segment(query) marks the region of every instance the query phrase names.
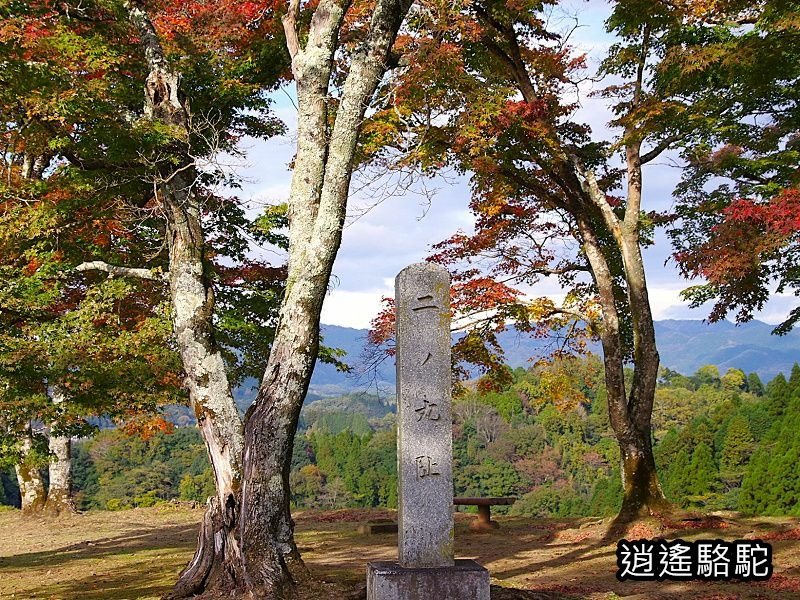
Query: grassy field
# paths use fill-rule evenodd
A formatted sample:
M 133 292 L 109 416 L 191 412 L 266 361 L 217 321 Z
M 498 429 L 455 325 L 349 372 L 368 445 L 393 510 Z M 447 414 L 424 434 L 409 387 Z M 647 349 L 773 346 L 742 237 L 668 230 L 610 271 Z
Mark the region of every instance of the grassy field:
M 456 549 L 458 557 L 473 558 L 491 570 L 494 598 L 589 599 L 635 598 L 639 599 L 700 598 L 717 600 L 743 598 L 800 598 L 800 520 L 787 518 L 726 519 L 693 524 L 677 523 L 670 527 L 641 524 L 626 536 L 630 539 L 662 536 L 668 539 L 724 539 L 761 538 L 773 544 L 775 573 L 772 579 L 763 583 L 643 582 L 617 582 L 616 577 L 615 541 L 602 539 L 609 523 L 590 519 L 538 520 L 500 517 L 501 530 L 487 534 L 472 533 L 467 527 L 471 515 L 457 514 Z M 23 519 L 17 510 L 0 511 L 0 598 L 75 599 L 155 599 L 165 592 L 191 556 L 202 511 L 183 508 L 159 507 L 118 512 L 92 512 L 60 519 Z M 310 598 L 358 598 L 364 581 L 366 561 L 395 558 L 396 535 L 362 535 L 357 532 L 357 523 L 388 514 L 380 511 L 349 510 L 331 512 L 305 512 L 297 515 L 297 541 L 316 583 L 304 596 Z

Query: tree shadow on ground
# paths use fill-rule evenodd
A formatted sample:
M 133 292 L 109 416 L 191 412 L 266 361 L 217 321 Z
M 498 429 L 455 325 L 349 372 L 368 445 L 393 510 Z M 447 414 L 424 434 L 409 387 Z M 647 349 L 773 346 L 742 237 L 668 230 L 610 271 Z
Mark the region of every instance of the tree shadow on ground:
M 578 541 L 566 541 L 559 543 L 553 543 L 557 533 L 574 528 L 567 525 L 556 522 L 553 526 L 547 528 L 548 534 L 536 539 L 525 541 L 515 540 L 515 544 L 507 544 L 500 553 L 494 551 L 480 552 L 475 559 L 481 564 L 494 562 L 501 559 L 518 561 L 522 563 L 519 567 L 493 571 L 493 576 L 499 579 L 508 579 L 529 573 L 536 570 L 548 568 L 556 568 L 575 563 L 590 556 L 594 559 L 614 555 L 614 549 L 609 549 L 604 552 L 597 552 L 613 544 L 616 545 L 619 530 L 628 528 L 633 521 L 619 521 L 615 519 L 604 534 L 594 542 L 586 544 L 584 540 Z M 548 559 L 529 562 L 527 555 L 537 551 L 547 551 L 551 553 L 563 547 L 566 551 Z
M 616 544 L 621 539 L 656 538 L 663 537 L 669 539 L 700 537 L 704 539 L 740 539 L 762 531 L 764 526 L 774 530 L 775 524 L 746 521 L 740 523 L 694 518 L 660 518 L 618 517 L 609 523 L 602 535 L 591 542 L 580 540 L 572 544 L 545 544 L 550 551 L 550 557 L 537 557 L 523 551 L 514 553 L 512 559 L 515 564 L 509 568 L 490 568 L 493 577 L 527 590 L 514 590 L 515 595 L 507 596 L 493 589 L 492 600 L 605 597 L 606 593 L 638 600 L 697 599 L 733 600 L 746 599 L 781 599 L 787 597 L 800 597 L 800 578 L 796 577 L 800 567 L 781 568 L 776 564 L 779 573 L 768 582 L 716 581 L 703 581 L 621 582 L 616 579 L 617 563 L 615 557 Z M 779 538 L 775 550 L 790 561 L 796 553 L 799 540 L 795 537 Z M 554 548 L 576 545 L 571 551 L 552 556 Z M 496 555 L 486 554 L 484 559 L 489 563 L 496 559 Z M 791 531 L 792 527 L 781 526 L 777 529 Z M 517 543 L 508 545 L 517 549 Z
M 125 565 L 115 565 L 112 573 L 95 574 L 91 573 L 65 581 L 44 585 L 37 588 L 30 588 L 25 590 L 25 597 L 36 598 L 65 598 L 85 600 L 122 600 L 144 598 L 160 597 L 171 589 L 172 584 L 159 579 L 155 580 L 152 576 L 152 564 L 146 561 L 142 561 L 137 563 Z
M 0 573 L 7 569 L 27 569 L 45 566 L 51 567 L 78 560 L 97 559 L 122 554 L 130 554 L 140 550 L 156 550 L 170 548 L 181 549 L 194 545 L 198 531 L 197 525 L 190 525 L 176 525 L 151 529 L 139 529 L 125 532 L 119 535 L 92 540 L 88 540 L 62 547 L 33 553 L 23 553 L 0 558 Z

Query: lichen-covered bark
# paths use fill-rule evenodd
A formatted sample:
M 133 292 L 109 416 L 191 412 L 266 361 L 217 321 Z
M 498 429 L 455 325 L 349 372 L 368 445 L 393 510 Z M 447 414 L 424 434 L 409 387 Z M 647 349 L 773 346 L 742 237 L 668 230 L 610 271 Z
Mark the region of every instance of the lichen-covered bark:
M 147 13 L 139 2 L 127 2 L 130 20 L 137 28 L 150 71 L 146 80 L 144 94 L 145 118 L 174 127 L 176 146 L 187 145 L 187 152 L 177 169 L 162 173 L 156 187 L 166 223 L 166 241 L 169 254 L 169 284 L 175 336 L 185 375 L 185 382 L 209 456 L 216 482 L 216 497 L 209 501 L 195 556 L 182 572 L 174 589 L 167 597 L 182 598 L 213 590 L 235 589 L 242 581 L 241 557 L 236 529 L 239 517 L 243 446 L 242 422 L 232 395 L 223 358 L 214 338 L 214 294 L 207 270 L 200 201 L 192 191 L 195 173 L 188 151 L 191 121 L 189 104 L 180 87 L 180 75 L 168 65 L 157 33 Z
M 72 497 L 71 445 L 70 436 L 51 436 L 49 440 L 50 461 L 48 467 L 49 481 L 45 511 L 54 514 L 60 514 L 66 512 L 75 512 L 75 506 Z
M 72 497 L 71 441 L 68 435 L 56 435 L 57 424 L 51 425 L 48 443 L 50 455 L 48 467 L 48 487 L 46 504 L 44 508 L 46 512 L 56 515 L 66 512 L 75 512 L 75 507 Z M 51 401 L 58 406 L 65 401 L 64 391 L 58 387 L 53 387 L 51 391 Z
M 235 569 L 230 566 L 237 561 L 239 554 L 235 530 L 239 515 L 239 494 L 241 482 L 242 436 L 241 420 L 231 392 L 223 359 L 213 337 L 213 318 L 214 300 L 211 286 L 204 273 L 203 239 L 198 202 L 187 193 L 188 184 L 177 176 L 170 187 L 165 189 L 162 201 L 167 215 L 167 241 L 170 259 L 170 291 L 173 309 L 174 330 L 186 378 L 186 384 L 214 473 L 217 496 L 208 506 L 200 538 L 214 543 L 200 543 L 195 556 L 181 574 L 171 597 L 187 597 L 207 589 L 211 580 L 221 587 L 233 585 Z
M 39 513 L 43 510 L 46 502 L 46 491 L 43 478 L 39 467 L 34 460 L 33 451 L 33 441 L 29 427 L 22 438 L 20 445 L 20 461 L 14 466 L 20 491 L 22 513 L 27 515 Z
M 41 180 L 46 169 L 49 165 L 53 155 L 45 154 L 36 155 L 26 152 L 23 156 L 23 161 L 21 167 L 20 174 L 23 179 L 32 179 Z
M 331 0 L 322 0 L 314 14 L 306 46 L 300 47 L 295 10 L 300 3 L 293 2 L 284 22 L 298 97 L 298 144 L 289 199 L 290 241 L 287 288 L 270 357 L 256 401 L 246 417 L 241 532 L 242 549 L 246 565 L 258 561 L 261 555 L 281 557 L 279 568 L 262 569 L 250 584 L 255 594 L 270 597 L 270 590 L 285 588 L 300 559 L 293 538 L 293 525 L 289 508 L 289 474 L 294 434 L 319 348 L 319 315 L 341 239 L 359 129 L 367 107 L 384 73 L 394 38 L 412 2 L 405 0 L 379 0 L 375 6 L 368 34 L 353 56 L 333 124 L 329 127 L 326 107 L 332 66 L 343 15 L 341 4 Z
M 190 393 L 216 475 L 218 496 L 210 501 L 198 541 L 197 553 L 168 597 L 231 595 L 244 598 L 283 598 L 292 593 L 293 581 L 304 570 L 294 540 L 289 504 L 288 478 L 295 431 L 319 347 L 319 316 L 341 237 L 359 129 L 366 109 L 386 69 L 388 56 L 399 28 L 411 4 L 410 0 L 377 0 L 368 32 L 353 56 L 331 129 L 327 112 L 332 65 L 347 2 L 322 0 L 314 11 L 305 45 L 301 49 L 296 25 L 300 1 L 292 0 L 285 24 L 297 89 L 299 112 L 298 146 L 289 201 L 290 241 L 287 286 L 273 345 L 258 397 L 246 420 L 244 444 L 221 357 L 213 341 L 213 292 L 204 275 L 203 237 L 199 206 L 190 189 L 192 170 L 188 163 L 172 173 L 158 187 L 167 222 L 167 240 L 170 256 L 170 281 L 176 334 Z M 189 105 L 180 88 L 180 76 L 166 64 L 157 33 L 138 2 L 127 2 L 131 21 L 136 25 L 150 68 L 145 91 L 145 116 L 170 125 L 189 136 Z

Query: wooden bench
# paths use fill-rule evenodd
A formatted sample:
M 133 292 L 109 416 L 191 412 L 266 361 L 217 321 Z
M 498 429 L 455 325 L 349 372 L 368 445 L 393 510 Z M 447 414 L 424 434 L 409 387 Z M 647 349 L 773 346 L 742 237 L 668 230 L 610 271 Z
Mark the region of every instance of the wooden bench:
M 487 531 L 493 529 L 499 528 L 499 524 L 491 519 L 491 506 L 500 505 L 513 505 L 517 499 L 513 497 L 498 497 L 478 498 L 458 497 L 454 499 L 454 505 L 459 506 L 467 505 L 478 507 L 478 518 L 471 523 L 470 528 L 476 531 Z

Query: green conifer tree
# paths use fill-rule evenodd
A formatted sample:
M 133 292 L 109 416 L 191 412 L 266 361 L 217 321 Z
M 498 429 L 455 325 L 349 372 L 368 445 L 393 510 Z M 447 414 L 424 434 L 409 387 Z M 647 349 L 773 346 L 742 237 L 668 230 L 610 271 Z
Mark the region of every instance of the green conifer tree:
M 786 411 L 786 407 L 791 396 L 791 388 L 783 373 L 779 373 L 776 377 L 769 382 L 766 387 L 766 394 L 768 398 L 766 405 L 769 413 L 774 418 L 782 416 Z
M 800 471 L 796 468 L 800 461 L 800 400 L 793 400 L 784 417 L 776 422 L 763 443 L 761 450 L 757 452 L 748 466 L 743 480 L 739 503 L 740 510 L 750 514 L 773 515 L 792 515 L 798 513 L 797 500 L 800 495 Z
M 793 395 L 797 394 L 800 389 L 800 364 L 795 362 L 792 368 L 789 380 L 789 385 L 791 392 Z
M 688 476 L 690 461 L 689 454 L 685 448 L 681 448 L 677 453 L 671 463 L 667 465 L 664 475 L 664 491 L 667 497 L 673 502 L 685 506 L 690 482 L 689 483 Z
M 747 377 L 747 390 L 752 394 L 758 396 L 762 396 L 764 393 L 764 387 L 762 382 L 759 376 L 756 372 L 751 372 Z
M 688 486 L 688 490 L 691 494 L 700 496 L 709 494 L 712 490 L 714 483 L 717 478 L 717 471 L 714 461 L 713 453 L 709 445 L 703 442 L 698 445 L 693 452 L 687 475 Z
M 723 442 L 720 463 L 720 470 L 722 478 L 737 483 L 741 480 L 743 470 L 750 458 L 754 447 L 754 439 L 747 420 L 744 416 L 738 415 L 732 418 L 727 428 L 727 432 Z

